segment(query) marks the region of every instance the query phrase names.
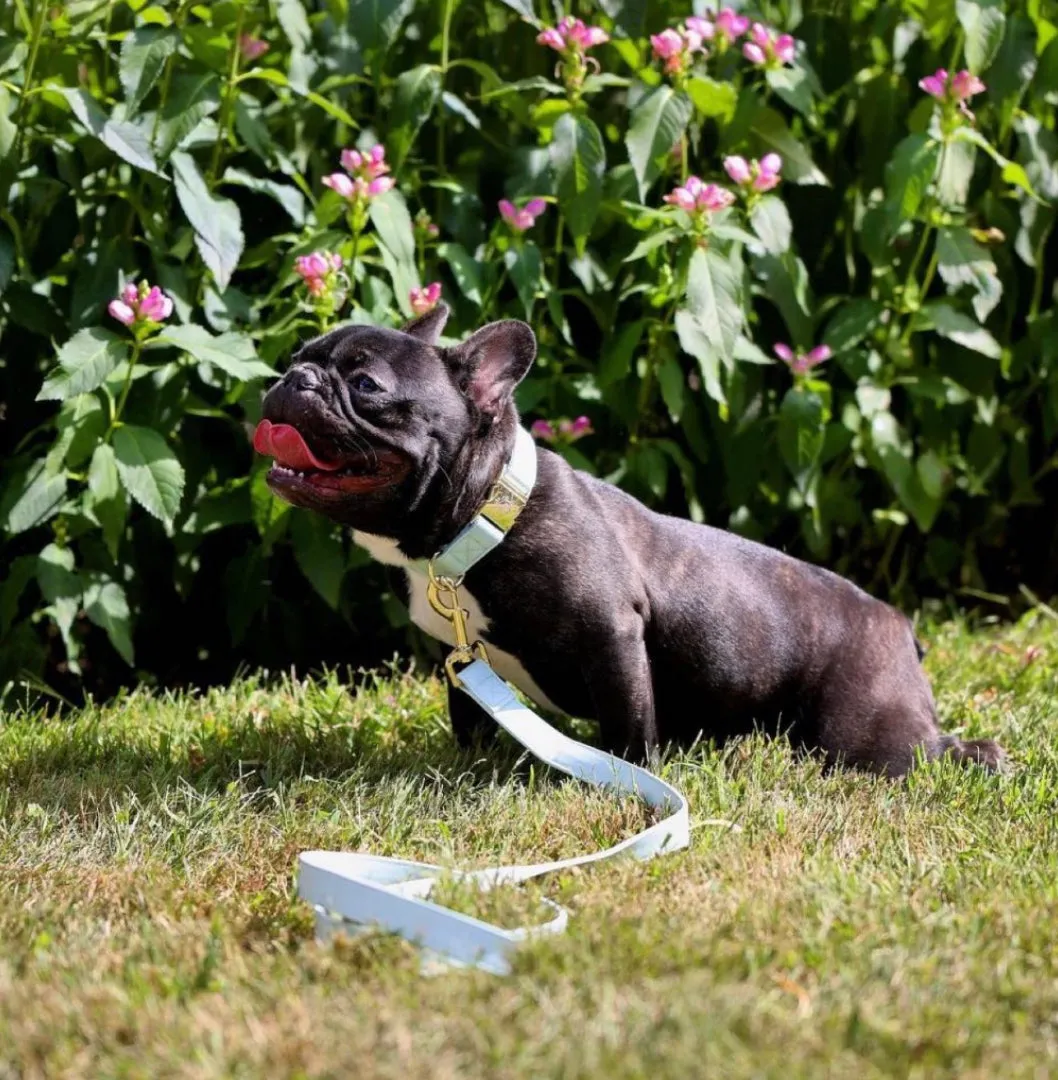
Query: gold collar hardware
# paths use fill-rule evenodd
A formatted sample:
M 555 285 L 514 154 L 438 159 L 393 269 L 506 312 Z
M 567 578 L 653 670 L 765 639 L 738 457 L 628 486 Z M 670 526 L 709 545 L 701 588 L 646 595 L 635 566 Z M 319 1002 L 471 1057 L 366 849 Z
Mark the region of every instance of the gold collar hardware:
M 436 575 L 432 559 L 428 566 L 427 599 L 436 613 L 452 624 L 456 645 L 445 661 L 446 672 L 453 685 L 458 688 L 461 684 L 458 675 L 458 666 L 468 664 L 477 658 L 489 663 L 488 655 L 484 643 L 479 640 L 471 644 L 467 630 L 467 611 L 461 607 L 458 590 L 463 578 L 455 579 Z

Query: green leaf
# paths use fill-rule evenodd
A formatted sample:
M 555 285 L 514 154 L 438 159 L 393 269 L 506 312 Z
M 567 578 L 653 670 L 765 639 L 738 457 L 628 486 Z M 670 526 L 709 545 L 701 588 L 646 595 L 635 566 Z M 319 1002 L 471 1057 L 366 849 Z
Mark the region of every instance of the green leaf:
M 119 66 L 119 76 L 124 91 L 127 108 L 130 115 L 135 113 L 146 98 L 162 73 L 167 59 L 176 51 L 179 43 L 178 31 L 151 26 L 141 26 L 127 33 L 122 43 Z
M 889 411 L 878 411 L 872 418 L 870 426 L 871 442 L 884 474 L 891 484 L 901 503 L 911 514 L 921 531 L 928 533 L 940 508 L 940 501 L 926 493 L 918 473 L 911 465 L 911 447 L 900 426 Z
M 60 350 L 57 357 L 59 367 L 45 381 L 36 398 L 40 401 L 48 400 L 63 401 L 73 396 L 93 390 L 102 384 L 128 355 L 127 344 L 116 335 L 100 327 L 91 327 L 78 331 Z
M 778 422 L 778 442 L 781 455 L 799 490 L 804 494 L 809 490 L 815 469 L 823 449 L 826 423 L 826 409 L 822 398 L 815 392 L 794 387 L 787 392 L 780 407 Z
M 144 129 L 126 121 L 119 121 L 108 118 L 97 102 L 82 89 L 60 88 L 76 117 L 89 131 L 121 159 L 136 167 L 152 173 L 159 172 L 151 150 L 149 135 Z
M 442 80 L 440 71 L 433 65 L 423 64 L 401 73 L 396 82 L 388 120 L 386 148 L 394 170 L 398 170 L 411 148 L 418 133 L 435 108 L 441 94 Z
M 949 304 L 941 301 L 935 301 L 924 305 L 915 315 L 912 325 L 914 330 L 932 329 L 942 336 L 964 347 L 993 359 L 999 359 L 1002 353 L 1001 347 L 994 337 L 982 326 L 967 315 L 957 310 Z
M 185 481 L 184 469 L 161 435 L 151 429 L 140 426 L 123 425 L 114 432 L 113 442 L 116 466 L 123 485 L 134 500 L 170 528 L 179 508 Z
M 68 548 L 61 548 L 54 543 L 46 546 L 39 554 L 37 559 L 36 576 L 41 592 L 48 604 L 48 611 L 59 628 L 69 662 L 74 671 L 79 671 L 77 660 L 80 646 L 72 634 L 73 624 L 81 608 L 84 585 L 74 568 L 75 563 L 73 552 Z
M 855 298 L 849 300 L 842 305 L 831 319 L 823 336 L 823 343 L 829 346 L 835 355 L 848 351 L 857 345 L 866 337 L 874 332 L 880 324 L 885 309 L 882 303 L 866 298 Z
M 659 230 L 650 234 L 638 243 L 633 250 L 623 261 L 627 263 L 640 259 L 662 245 L 667 244 L 683 236 L 685 232 L 681 229 L 673 227 Z
M 886 205 L 890 236 L 895 234 L 901 225 L 915 217 L 925 198 L 937 168 L 941 145 L 924 134 L 913 134 L 906 137 L 897 147 L 886 169 Z
M 720 255 L 716 251 L 696 248 L 690 262 L 686 297 L 688 310 L 696 316 L 711 345 L 725 363 L 732 361 L 734 346 L 743 326 L 744 314 L 740 295 L 741 277 L 731 260 Z
M 690 310 L 680 309 L 675 313 L 674 322 L 681 348 L 697 360 L 702 377 L 705 390 L 709 397 L 721 404 L 726 404 L 726 399 L 720 379 L 720 371 L 721 359 L 719 351 L 713 345 L 700 318 Z
M 1017 103 L 1032 80 L 1038 64 L 1036 49 L 1037 34 L 1033 22 L 1021 14 L 1012 14 L 1008 20 L 1002 43 L 989 71 L 988 92 L 990 98 L 1007 108 Z
M 88 487 L 92 502 L 91 509 L 100 523 L 108 550 L 115 561 L 124 531 L 128 507 L 124 491 L 120 484 L 114 450 L 109 444 L 103 444 L 96 447 L 88 472 Z
M 243 251 L 244 241 L 238 207 L 230 200 L 213 196 L 203 179 L 193 158 L 184 151 L 174 152 L 171 159 L 178 201 L 195 232 L 195 241 L 203 260 L 212 272 L 220 292 L 226 289 Z
M 674 422 L 679 422 L 685 405 L 686 381 L 682 367 L 675 356 L 667 355 L 657 367 L 657 375 L 663 399 Z
M 463 246 L 457 243 L 442 243 L 437 248 L 438 256 L 448 263 L 461 293 L 471 302 L 480 306 L 482 302 L 481 268 L 479 263 L 471 257 Z
M 559 117 L 554 127 L 553 139 L 549 146 L 550 161 L 555 174 L 556 190 L 567 224 L 574 239 L 578 254 L 583 254 L 586 242 L 601 205 L 602 180 L 605 169 L 605 151 L 601 134 L 592 120 L 581 114 L 567 113 Z
M 766 80 L 769 87 L 785 102 L 803 115 L 809 116 L 813 109 L 813 98 L 810 81 L 806 72 L 801 68 L 782 67 L 775 69 L 771 69 L 766 72 Z
M 97 574 L 84 593 L 85 613 L 91 621 L 105 631 L 111 643 L 122 658 L 131 666 L 135 660 L 130 632 L 130 612 L 124 589 L 121 584 Z
M 72 550 L 53 543 L 48 545 L 38 554 L 36 576 L 43 596 L 50 603 L 64 599 L 72 600 L 79 604 L 83 593 L 83 583 L 74 568 L 75 564 L 74 554 Z
M 972 0 L 956 0 L 956 13 L 965 33 L 964 48 L 968 69 L 975 74 L 981 74 L 990 66 L 998 52 L 1003 39 L 1006 22 L 1005 16 L 998 6 L 977 3 Z
M 734 116 L 738 99 L 738 93 L 734 85 L 727 81 L 718 81 L 705 76 L 696 75 L 689 79 L 687 85 L 687 92 L 695 108 L 701 116 L 708 118 L 716 118 L 723 124 L 728 124 Z
M 783 157 L 783 178 L 797 184 L 815 184 L 829 186 L 829 181 L 825 175 L 813 162 L 809 151 L 792 133 L 782 115 L 775 110 L 767 107 L 757 108 L 753 117 L 750 130 L 756 141 L 760 156 L 770 151 L 778 152 Z
M 625 141 L 630 161 L 638 184 L 640 197 L 645 198 L 647 192 L 661 172 L 660 164 L 668 157 L 677 141 L 683 136 L 693 110 L 691 99 L 684 94 L 663 83 L 641 99 L 632 112 Z
M 58 512 L 66 496 L 67 479 L 64 473 L 57 473 L 48 469 L 43 461 L 35 462 L 25 478 L 22 490 L 7 515 L 6 528 L 10 534 L 15 535 L 41 524 L 48 520 Z
M 410 289 L 420 284 L 415 259 L 415 246 L 412 222 L 402 195 L 394 189 L 372 200 L 369 206 L 370 219 L 374 225 L 379 243 L 379 251 L 391 279 L 396 297 L 403 313 L 407 318 L 412 315 L 409 298 Z
M 802 261 L 790 251 L 781 256 L 767 255 L 753 257 L 753 267 L 765 285 L 764 294 L 780 311 L 793 340 L 797 342 L 810 342 L 813 338 L 813 304 L 807 270 Z
M 415 244 L 412 222 L 402 195 L 394 189 L 372 200 L 369 205 L 370 218 L 381 240 L 389 251 L 399 262 L 414 265 L 415 255 Z
M 60 409 L 55 422 L 61 436 L 59 441 L 65 442 L 65 433 L 69 430 L 70 436 L 65 453 L 65 462 L 71 468 L 77 468 L 90 457 L 96 446 L 105 435 L 109 421 L 98 395 L 92 394 L 81 394 L 68 399 Z
M 531 318 L 537 294 L 542 280 L 543 261 L 539 250 L 535 244 L 530 241 L 524 241 L 519 245 L 508 249 L 504 256 L 504 261 L 525 310 L 525 316 L 527 320 Z
M 295 225 L 302 226 L 305 222 L 305 196 L 300 190 L 292 185 L 279 183 L 275 181 L 255 176 L 242 170 L 228 167 L 222 178 L 222 182 L 235 184 L 273 199 L 283 208 Z
M 1039 194 L 1035 191 L 1025 170 L 1022 166 L 1009 160 L 990 144 L 984 136 L 974 128 L 967 126 L 963 126 L 957 130 L 953 136 L 953 141 L 963 141 L 968 142 L 984 150 L 1001 168 L 1001 176 L 1004 181 L 1020 187 L 1035 199 L 1039 199 Z
M 287 521 L 293 510 L 292 505 L 279 498 L 272 492 L 267 483 L 268 465 L 257 469 L 252 475 L 250 487 L 251 506 L 253 519 L 265 548 L 270 547 L 286 525 Z
M 997 305 L 1002 295 L 1003 287 L 997 273 L 997 267 L 989 251 L 975 241 L 966 227 L 942 227 L 938 232 L 936 252 L 938 261 L 937 266 L 940 275 L 951 293 L 966 285 L 972 287 L 976 293 L 972 301 L 975 313 L 980 321 L 984 322 Z
M 765 195 L 752 206 L 749 217 L 754 231 L 768 253 L 775 255 L 781 255 L 789 250 L 792 238 L 792 223 L 786 205 L 779 197 L 772 195 Z
M 363 53 L 386 52 L 397 40 L 401 26 L 414 8 L 416 0 L 348 0 L 348 29 Z
M 964 207 L 967 202 L 976 159 L 976 148 L 968 142 L 953 140 L 941 156 L 939 173 L 937 177 L 937 193 L 940 201 L 945 207 L 952 208 Z
M 38 563 L 36 555 L 24 555 L 14 558 L 9 564 L 7 573 L 0 585 L 0 638 L 6 637 L 18 613 L 19 601 L 29 583 L 35 578 Z
M 160 123 L 156 145 L 163 160 L 168 160 L 173 150 L 179 149 L 183 142 L 207 116 L 218 110 L 220 105 L 219 81 L 213 73 L 193 75 L 175 75 L 172 80 Z M 238 101 L 236 107 L 236 118 L 238 124 Z
M 16 125 L 9 117 L 11 97 L 6 88 L 0 87 L 0 164 L 6 161 L 14 149 L 17 141 L 18 129 Z
M 273 377 L 276 373 L 271 367 L 258 359 L 252 339 L 247 335 L 234 332 L 228 332 L 215 336 L 201 326 L 190 324 L 167 326 L 151 343 L 151 347 L 169 345 L 175 346 L 201 362 L 218 368 L 234 378 L 245 381 L 257 378 Z
M 342 543 L 333 524 L 321 516 L 303 511 L 298 511 L 291 516 L 291 537 L 296 562 L 302 573 L 316 591 L 332 609 L 337 610 L 339 602 L 341 585 L 346 571 L 346 558 Z
M 460 116 L 475 130 L 481 130 L 481 120 L 475 112 L 460 98 L 448 91 L 443 91 L 441 95 L 441 102 L 446 108 Z

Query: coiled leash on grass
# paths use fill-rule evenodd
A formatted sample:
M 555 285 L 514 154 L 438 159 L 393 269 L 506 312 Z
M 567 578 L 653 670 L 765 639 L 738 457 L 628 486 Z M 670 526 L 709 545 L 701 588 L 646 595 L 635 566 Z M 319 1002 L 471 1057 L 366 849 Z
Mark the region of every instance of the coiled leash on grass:
M 430 901 L 431 890 L 445 876 L 469 882 L 484 890 L 623 855 L 642 860 L 689 845 L 689 814 L 687 800 L 678 790 L 643 768 L 572 739 L 558 731 L 519 701 L 514 691 L 489 665 L 485 645 L 469 641 L 457 590 L 467 569 L 499 544 L 527 501 L 535 481 L 536 451 L 531 435 L 519 428 L 514 454 L 481 511 L 456 539 L 425 566 L 429 602 L 453 627 L 456 645 L 445 664 L 454 686 L 466 693 L 511 736 L 544 763 L 586 783 L 642 798 L 648 805 L 669 815 L 641 832 L 605 850 L 553 862 L 458 871 L 424 863 L 359 853 L 311 851 L 300 854 L 298 893 L 317 910 L 317 936 L 324 938 L 352 923 L 359 928 L 374 926 L 418 944 L 435 958 L 452 965 L 477 967 L 497 974 L 507 974 L 515 947 L 530 937 L 563 932 L 569 913 L 552 901 L 544 900 L 555 916 L 543 925 L 507 930 Z

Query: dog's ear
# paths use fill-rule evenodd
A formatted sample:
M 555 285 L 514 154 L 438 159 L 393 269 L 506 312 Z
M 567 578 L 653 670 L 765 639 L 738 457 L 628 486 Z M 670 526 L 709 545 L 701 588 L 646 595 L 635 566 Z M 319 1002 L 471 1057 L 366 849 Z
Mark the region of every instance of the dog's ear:
M 402 328 L 402 332 L 410 335 L 428 345 L 436 345 L 451 311 L 445 303 L 439 302 L 432 310 L 410 321 Z
M 531 367 L 536 355 L 536 341 L 534 333 L 526 323 L 516 320 L 503 320 L 486 325 L 461 344 L 448 350 L 445 356 L 456 375 L 462 390 L 482 412 L 496 419 L 507 405 L 515 388 Z

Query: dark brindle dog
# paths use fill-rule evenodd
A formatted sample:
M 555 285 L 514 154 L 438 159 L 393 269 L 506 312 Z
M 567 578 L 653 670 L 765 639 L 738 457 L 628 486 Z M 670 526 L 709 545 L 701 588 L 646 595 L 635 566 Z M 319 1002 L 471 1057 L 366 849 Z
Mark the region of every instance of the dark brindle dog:
M 787 731 L 795 744 L 822 750 L 826 758 L 898 777 L 911 768 L 917 751 L 997 767 L 1003 751 L 991 740 L 965 741 L 938 731 L 934 702 L 911 625 L 904 615 L 831 573 L 729 533 L 652 512 L 624 492 L 570 467 L 559 455 L 539 449 L 537 482 L 527 505 L 502 544 L 469 571 L 461 591 L 474 635 L 485 639 L 495 668 L 543 706 L 598 721 L 605 747 L 637 758 L 666 742 L 735 736 L 759 728 Z M 448 313 L 443 305 L 399 332 L 364 326 L 343 327 L 306 344 L 267 395 L 255 446 L 276 458 L 268 483 L 281 498 L 352 527 L 358 540 L 380 559 L 397 566 L 434 555 L 478 512 L 512 449 L 519 419 L 511 395 L 534 361 L 536 342 L 530 327 L 516 320 L 490 324 L 454 348 L 435 345 Z M 486 719 L 467 697 L 449 692 L 453 729 L 464 746 L 481 734 Z M 449 626 L 426 604 L 422 577 L 409 578 L 411 617 L 432 635 L 451 642 Z

